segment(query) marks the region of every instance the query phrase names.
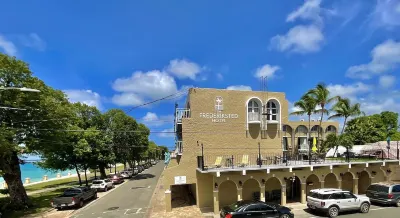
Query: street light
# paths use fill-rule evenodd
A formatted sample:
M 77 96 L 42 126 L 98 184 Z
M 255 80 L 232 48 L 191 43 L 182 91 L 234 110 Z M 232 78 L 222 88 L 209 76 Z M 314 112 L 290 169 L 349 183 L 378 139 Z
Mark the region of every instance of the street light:
M 388 134 L 387 139 L 387 147 L 388 151 L 387 158 L 388 160 L 390 156 L 389 157 L 391 139 L 390 134 L 390 130 L 392 129 L 392 125 L 389 125 L 387 129 L 387 136 Z
M 9 90 L 17 90 L 25 92 L 40 92 L 40 90 L 30 88 L 22 87 L 21 88 L 17 87 L 0 87 L 0 91 Z

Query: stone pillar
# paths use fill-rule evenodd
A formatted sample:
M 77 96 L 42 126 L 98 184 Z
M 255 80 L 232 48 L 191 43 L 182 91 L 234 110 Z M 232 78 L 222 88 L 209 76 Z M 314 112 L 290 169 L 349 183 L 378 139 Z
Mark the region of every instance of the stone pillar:
M 320 184 L 321 189 L 324 188 L 324 181 L 321 181 Z
M 260 188 L 260 201 L 266 202 L 265 201 L 265 185 L 262 185 Z
M 353 178 L 353 194 L 358 194 L 358 178 Z
M 281 188 L 281 206 L 285 206 L 286 204 L 286 185 L 282 185 Z
M 171 192 L 169 189 L 165 191 L 165 200 L 166 208 L 166 212 L 170 212 L 172 211 L 172 207 L 171 202 L 172 204 L 171 196 Z
M 213 193 L 214 210 L 214 214 L 218 215 L 220 211 L 219 210 L 219 192 L 218 190 L 214 190 Z
M 306 204 L 306 183 L 301 183 L 301 202 L 302 204 Z
M 338 182 L 338 189 L 341 189 L 342 187 L 342 180 L 338 180 L 337 184 Z
M 30 182 L 30 178 L 26 178 L 25 180 L 25 184 L 29 184 Z
M 237 195 L 238 199 L 237 197 L 238 201 L 240 201 L 242 200 L 242 188 L 238 188 L 237 191 Z

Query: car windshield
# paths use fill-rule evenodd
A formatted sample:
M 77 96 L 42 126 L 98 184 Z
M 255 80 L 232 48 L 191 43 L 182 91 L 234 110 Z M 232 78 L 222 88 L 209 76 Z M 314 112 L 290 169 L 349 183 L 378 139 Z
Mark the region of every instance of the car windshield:
M 74 196 L 81 193 L 81 191 L 77 189 L 68 189 L 64 192 L 64 196 L 68 197 L 73 196 Z
M 388 193 L 389 192 L 389 188 L 388 186 L 380 185 L 370 185 L 368 188 L 369 191 L 373 191 L 380 192 Z
M 234 203 L 228 206 L 228 208 L 232 210 L 232 211 L 236 211 L 244 205 L 248 204 L 249 203 L 244 201 L 240 201 L 235 203 Z
M 92 184 L 102 184 L 104 182 L 100 180 L 95 180 L 95 182 L 94 180 Z
M 331 194 L 322 194 L 314 192 L 310 192 L 309 196 L 315 198 L 323 200 L 328 199 L 329 199 L 330 195 Z

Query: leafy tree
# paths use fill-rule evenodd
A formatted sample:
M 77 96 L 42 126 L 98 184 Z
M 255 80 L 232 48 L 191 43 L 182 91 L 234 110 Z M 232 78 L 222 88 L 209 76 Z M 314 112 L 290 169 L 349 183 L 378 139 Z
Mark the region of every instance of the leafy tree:
M 165 153 L 169 152 L 169 151 L 168 147 L 164 146 L 159 146 L 159 147 L 161 151 L 160 150 L 161 154 L 160 152 L 160 158 L 163 159 L 165 158 Z
M 332 107 L 331 111 L 332 111 L 336 114 L 331 115 L 328 119 L 338 118 L 343 117 L 344 119 L 343 127 L 341 133 L 342 135 L 346 127 L 346 123 L 348 118 L 350 117 L 354 117 L 359 116 L 363 114 L 365 115 L 365 113 L 360 110 L 360 105 L 361 104 L 357 103 L 353 105 L 351 104 L 350 99 L 346 98 L 339 98 L 335 105 Z
M 332 97 L 330 96 L 330 92 L 327 88 L 325 84 L 321 83 L 319 83 L 314 89 L 310 90 L 307 94 L 313 97 L 318 105 L 322 108 L 320 109 L 315 110 L 316 113 L 321 113 L 320 123 L 319 126 L 322 127 L 322 122 L 324 114 L 325 114 L 329 115 L 329 111 L 325 108 L 327 104 L 332 102 L 337 99 L 339 98 L 337 97 Z M 320 133 L 321 129 L 322 128 L 318 128 L 318 145 L 321 141 L 320 135 L 321 137 L 323 133 Z
M 27 208 L 30 204 L 29 199 L 23 186 L 21 175 L 19 154 L 28 153 L 37 153 L 51 146 L 61 136 L 60 132 L 47 130 L 66 128 L 66 124 L 63 119 L 68 118 L 68 102 L 63 93 L 45 85 L 42 81 L 32 75 L 27 63 L 12 57 L 0 53 L 0 87 L 9 87 L 20 88 L 25 87 L 40 90 L 40 93 L 24 92 L 17 90 L 0 90 L 0 102 L 1 106 L 13 109 L 0 109 L 0 171 L 9 188 L 11 203 L 15 208 Z

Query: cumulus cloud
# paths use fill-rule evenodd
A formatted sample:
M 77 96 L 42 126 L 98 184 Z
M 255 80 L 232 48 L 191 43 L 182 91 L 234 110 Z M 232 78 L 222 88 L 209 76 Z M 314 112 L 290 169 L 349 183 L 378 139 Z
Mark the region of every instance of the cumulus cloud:
M 396 77 L 394 76 L 388 75 L 384 75 L 379 78 L 379 85 L 383 88 L 388 89 L 386 88 L 390 88 L 395 84 L 396 80 Z
M 262 66 L 258 68 L 257 68 L 256 72 L 254 76 L 257 78 L 268 76 L 266 77 L 270 78 L 274 77 L 276 71 L 280 70 L 280 67 L 278 66 L 272 66 L 268 64 L 266 64 Z
M 115 104 L 121 106 L 135 106 L 140 105 L 144 103 L 144 100 L 138 95 L 134 93 L 127 92 L 127 93 L 116 94 L 112 97 L 111 101 Z
M 374 28 L 381 28 L 390 29 L 388 30 L 394 29 L 399 26 L 400 26 L 400 2 L 397 0 L 377 0 L 377 3 L 375 9 L 371 15 L 370 14 L 371 20 L 371 26 Z
M 400 63 L 400 43 L 393 40 L 388 40 L 378 45 L 371 51 L 371 55 L 372 59 L 369 63 L 360 65 L 352 66 L 347 70 L 347 76 L 351 78 L 364 79 L 369 79 L 376 75 L 378 75 L 391 70 L 397 68 Z
M 172 115 L 167 115 L 159 116 L 155 113 L 151 112 L 147 112 L 145 116 L 141 119 L 143 123 L 147 125 L 148 126 L 161 126 L 173 123 L 174 119 L 174 116 Z
M 90 106 L 94 106 L 101 110 L 102 109 L 101 96 L 97 93 L 91 90 L 64 90 L 64 92 L 67 96 L 70 102 L 75 103 L 75 102 L 79 102 Z
M 45 41 L 37 34 L 35 33 L 31 33 L 28 35 L 19 35 L 18 38 L 19 40 L 22 44 L 23 45 L 27 47 L 33 48 L 39 51 L 43 51 L 46 49 L 46 45 Z
M 229 86 L 225 89 L 230 90 L 237 90 L 246 91 L 250 91 L 253 89 L 249 86 L 243 85 L 236 85 L 232 86 Z
M 294 11 L 290 13 L 287 17 L 286 21 L 288 22 L 292 22 L 299 18 L 305 20 L 310 20 L 318 23 L 322 23 L 322 18 L 320 15 L 321 10 L 320 3 L 321 5 L 321 0 L 306 0 L 303 5 L 298 8 Z
M 359 82 L 352 84 L 348 85 L 334 84 L 329 84 L 327 87 L 327 88 L 330 92 L 331 96 L 339 96 L 343 97 L 352 98 L 354 99 L 357 95 L 364 94 L 369 92 L 374 89 L 369 85 L 365 84 L 361 82 Z
M 2 51 L 6 54 L 11 56 L 15 56 L 17 53 L 17 49 L 13 42 L 10 41 L 2 35 L 0 33 L 0 51 Z
M 170 138 L 174 137 L 175 136 L 174 129 L 170 128 L 171 129 L 165 129 L 160 133 L 158 135 L 159 137 Z
M 299 25 L 294 27 L 290 29 L 286 35 L 277 35 L 272 38 L 270 44 L 271 48 L 275 49 L 282 52 L 287 51 L 297 53 L 310 53 L 319 51 L 321 47 L 324 40 L 324 36 L 322 32 L 321 28 L 315 25 L 311 24 L 312 25 Z
M 199 65 L 193 62 L 184 59 L 178 60 L 180 59 L 174 59 L 173 61 L 172 59 L 166 69 L 167 72 L 175 76 L 180 79 L 188 78 L 194 80 L 195 80 L 197 75 L 201 73 L 202 69 Z

